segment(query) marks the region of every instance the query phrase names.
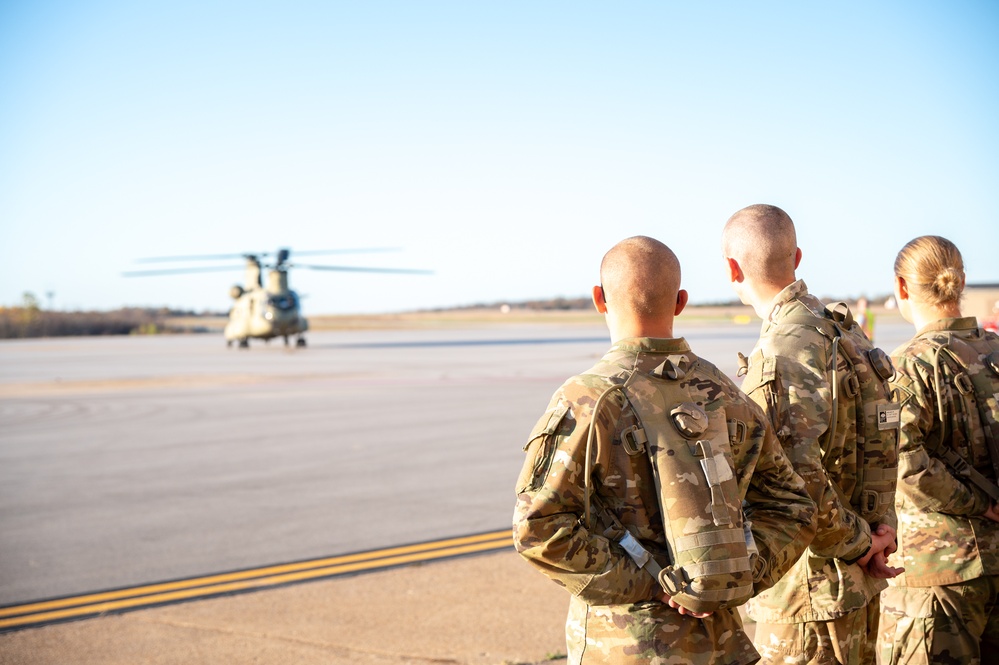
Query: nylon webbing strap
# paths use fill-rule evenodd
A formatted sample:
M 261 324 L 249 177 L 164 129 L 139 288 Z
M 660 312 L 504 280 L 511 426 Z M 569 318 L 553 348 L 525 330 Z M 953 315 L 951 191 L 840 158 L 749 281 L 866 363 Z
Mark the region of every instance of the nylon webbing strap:
M 995 501 L 999 503 L 999 488 L 989 479 L 978 471 L 972 466 L 962 457 L 950 448 L 937 453 L 957 474 L 968 479 L 985 492 Z
M 688 550 L 703 547 L 741 542 L 744 542 L 745 538 L 744 534 L 730 529 L 693 534 L 676 538 L 675 547 L 680 550 Z
M 699 461 L 710 489 L 711 497 L 711 509 L 713 521 L 716 526 L 728 525 L 732 523 L 731 518 L 722 490 L 719 476 L 710 441 L 706 440 L 698 440 L 697 446 L 702 455 Z
M 837 336 L 832 339 L 831 356 L 832 371 L 831 388 L 832 397 L 831 410 L 831 420 L 827 430 L 828 432 L 828 444 L 827 449 L 822 459 L 824 467 L 829 468 L 829 461 L 828 457 L 835 448 L 835 439 L 838 421 L 838 353 L 838 348 L 840 337 Z
M 692 578 L 714 575 L 728 574 L 740 572 L 745 572 L 751 570 L 750 562 L 748 557 L 741 557 L 743 558 L 704 562 L 695 564 L 690 564 L 683 566 L 684 571 Z
M 640 567 L 644 569 L 652 575 L 654 579 L 658 580 L 662 568 L 651 555 L 630 532 L 626 531 L 625 534 L 618 542 L 634 562 Z
M 886 468 L 871 468 L 866 470 L 865 476 L 865 480 L 873 482 L 882 481 L 889 481 L 896 480 L 897 476 L 897 467 L 888 467 Z
M 614 525 L 624 531 L 624 535 L 617 542 L 637 565 L 645 570 L 656 580 L 660 580 L 663 569 L 649 552 L 641 544 L 620 522 L 613 513 L 599 502 L 595 497 L 591 497 L 592 490 L 590 485 L 591 465 L 592 461 L 591 454 L 592 445 L 595 437 L 595 428 L 600 406 L 605 398 L 616 390 L 623 390 L 636 374 L 632 372 L 623 383 L 613 385 L 608 388 L 599 396 L 594 405 L 592 417 L 588 431 L 585 454 L 584 491 L 584 526 L 588 529 L 592 528 L 591 517 L 591 501 L 598 504 L 598 510 L 607 522 Z

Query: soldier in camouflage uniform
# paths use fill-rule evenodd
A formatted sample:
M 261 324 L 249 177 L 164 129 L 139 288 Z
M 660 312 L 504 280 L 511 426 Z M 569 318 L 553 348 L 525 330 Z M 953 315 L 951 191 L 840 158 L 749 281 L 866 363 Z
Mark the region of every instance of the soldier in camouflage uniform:
M 767 412 L 780 442 L 818 508 L 818 530 L 812 543 L 790 572 L 772 588 L 747 603 L 748 614 L 757 622 L 754 640 L 763 662 L 799 665 L 807 663 L 875 663 L 879 592 L 898 571 L 887 564 L 886 557 L 895 550 L 893 499 L 894 471 L 889 472 L 889 490 L 882 493 L 885 514 L 875 523 L 868 523 L 852 498 L 864 490 L 858 486 L 858 467 L 865 455 L 857 443 L 857 409 L 854 400 L 837 400 L 837 417 L 831 417 L 835 384 L 831 381 L 832 343 L 819 331 L 825 308 L 794 275 L 801 258 L 792 221 L 780 208 L 758 204 L 740 210 L 728 220 L 723 233 L 723 251 L 730 281 L 743 303 L 752 305 L 763 321 L 761 337 L 748 362 L 742 389 Z M 888 468 L 896 467 L 897 423 L 882 465 Z M 852 339 L 860 348 L 872 348 L 859 331 Z
M 517 552 L 571 594 L 566 630 L 569 662 L 666 664 L 753 663 L 759 658 L 734 608 L 710 612 L 690 612 L 665 593 L 656 578 L 629 556 L 618 542 L 625 528 L 661 565 L 669 564 L 662 508 L 649 455 L 629 450 L 623 436 L 640 424 L 635 406 L 619 392 L 604 400 L 595 416 L 595 403 L 609 385 L 608 378 L 589 373 L 570 378 L 556 393 L 528 439 L 526 460 L 518 481 L 513 531 Z M 710 363 L 693 355 L 685 339 L 673 337 L 673 319 L 686 305 L 687 293 L 679 289 L 680 271 L 675 255 L 663 244 L 645 236 L 625 239 L 608 252 L 601 265 L 602 286 L 593 287 L 593 302 L 606 319 L 614 345 L 604 358 L 649 371 L 668 358 L 683 357 L 685 372 L 681 382 L 705 411 L 744 425 L 743 438 L 730 450 L 734 480 L 760 554 L 751 579 L 757 590 L 771 586 L 797 559 L 814 533 L 814 506 L 773 436 L 763 412 Z M 593 427 L 590 482 L 586 482 L 588 430 Z M 670 417 L 658 407 L 663 422 Z
M 894 383 L 903 401 L 897 505 L 899 549 L 906 571 L 883 592 L 879 647 L 884 664 L 972 663 L 997 662 L 999 653 L 999 513 L 986 488 L 995 493 L 995 446 L 999 438 L 999 337 L 978 327 L 975 317 L 962 318 L 959 302 L 964 285 L 963 261 L 956 247 L 944 238 L 925 236 L 906 244 L 895 261 L 895 294 L 901 313 L 918 331 L 915 337 L 892 353 L 898 374 Z M 963 366 L 970 390 L 965 398 L 955 389 L 958 363 Z

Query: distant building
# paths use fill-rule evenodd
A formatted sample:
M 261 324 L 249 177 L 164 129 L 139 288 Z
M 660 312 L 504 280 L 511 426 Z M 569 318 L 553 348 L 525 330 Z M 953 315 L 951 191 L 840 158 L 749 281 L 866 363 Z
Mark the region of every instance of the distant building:
M 961 305 L 963 315 L 968 316 L 975 316 L 978 320 L 980 325 L 995 330 L 999 324 L 999 282 L 989 284 L 966 284 Z

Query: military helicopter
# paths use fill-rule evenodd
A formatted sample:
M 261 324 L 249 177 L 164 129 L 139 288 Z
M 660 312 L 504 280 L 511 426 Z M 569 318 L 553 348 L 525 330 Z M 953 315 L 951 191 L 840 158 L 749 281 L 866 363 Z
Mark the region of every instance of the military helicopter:
M 289 288 L 288 271 L 293 268 L 330 271 L 414 274 L 433 274 L 425 270 L 299 264 L 290 262 L 290 249 L 282 248 L 273 253 L 263 252 L 232 254 L 138 258 L 137 262 L 169 262 L 236 259 L 245 259 L 245 286 L 235 285 L 229 291 L 234 301 L 224 332 L 227 346 L 231 347 L 235 342 L 240 348 L 248 348 L 250 338 L 262 339 L 267 342 L 276 337 L 282 337 L 286 347 L 290 344 L 289 337 L 297 336 L 295 346 L 306 347 L 304 334 L 308 329 L 308 321 L 301 313 L 299 294 Z M 129 277 L 237 270 L 234 266 L 207 266 L 123 272 L 123 276 Z M 301 255 L 395 251 L 391 248 L 371 248 L 363 249 L 321 250 L 297 252 Z M 272 256 L 274 261 L 268 264 L 260 259 Z M 265 286 L 263 279 L 263 270 L 267 270 Z

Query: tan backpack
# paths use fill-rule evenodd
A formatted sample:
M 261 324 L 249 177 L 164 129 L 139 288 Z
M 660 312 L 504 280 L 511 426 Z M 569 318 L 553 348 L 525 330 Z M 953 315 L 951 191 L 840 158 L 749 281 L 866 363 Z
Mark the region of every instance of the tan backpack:
M 851 418 L 855 423 L 858 454 L 857 480 L 852 496 L 843 498 L 869 523 L 876 523 L 893 509 L 897 475 L 898 433 L 901 420 L 901 407 L 893 398 L 889 380 L 894 374 L 894 368 L 888 355 L 879 348 L 873 346 L 855 322 L 847 305 L 841 301 L 826 305 L 822 319 L 812 315 L 788 316 L 778 321 L 774 330 L 760 340 L 764 356 L 757 370 L 763 372 L 763 380 L 777 380 L 775 366 L 768 367 L 768 346 L 784 324 L 813 327 L 831 343 L 829 378 L 832 394 L 831 414 L 826 441 L 834 442 L 840 427 L 845 427 Z M 823 459 L 824 467 L 829 468 L 833 460 Z M 845 371 L 839 368 L 839 358 L 844 359 Z M 836 448 L 830 444 L 827 454 Z
M 607 358 L 588 372 L 608 379 L 612 384 L 600 395 L 595 406 L 587 442 L 585 480 L 585 524 L 591 528 L 590 503 L 596 504 L 601 521 L 618 535 L 617 540 L 637 564 L 650 572 L 677 603 L 696 612 L 709 612 L 743 603 L 752 596 L 756 547 L 747 521 L 744 517 L 738 485 L 734 475 L 731 445 L 746 439 L 746 424 L 726 418 L 723 408 L 707 411 L 695 401 L 681 381 L 697 362 L 686 354 L 670 356 L 652 372 L 624 368 L 631 356 L 622 355 L 622 366 Z M 622 432 L 622 442 L 629 455 L 647 455 L 653 469 L 670 561 L 658 562 L 590 492 L 590 451 L 600 404 L 619 390 L 632 407 L 642 424 Z
M 925 443 L 928 451 L 940 458 L 959 476 L 965 478 L 987 493 L 994 502 L 999 502 L 999 487 L 995 486 L 999 474 L 999 351 L 992 350 L 999 346 L 993 333 L 979 329 L 976 335 L 981 344 L 973 344 L 959 337 L 947 335 L 947 343 L 930 342 L 935 348 L 933 359 L 934 388 L 938 412 L 938 420 L 941 424 L 938 436 L 929 437 Z M 977 460 L 979 466 L 991 467 L 991 472 L 984 475 L 954 449 L 988 450 L 988 460 Z

